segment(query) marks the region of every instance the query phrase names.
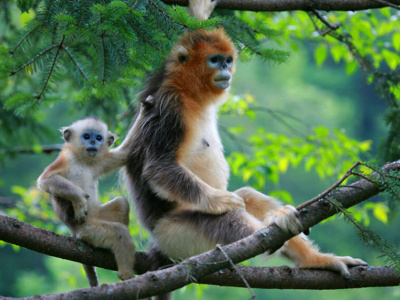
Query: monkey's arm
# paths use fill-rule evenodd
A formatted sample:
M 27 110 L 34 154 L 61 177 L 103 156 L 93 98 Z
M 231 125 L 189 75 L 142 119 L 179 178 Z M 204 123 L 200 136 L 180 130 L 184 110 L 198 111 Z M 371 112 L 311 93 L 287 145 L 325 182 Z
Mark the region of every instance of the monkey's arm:
M 87 201 L 88 195 L 83 189 L 66 178 L 61 174 L 65 171 L 66 165 L 66 161 L 65 157 L 62 152 L 59 157 L 52 164 L 48 166 L 40 176 L 37 181 L 37 185 L 39 189 L 48 193 L 55 197 L 59 197 L 71 202 L 74 209 L 75 218 L 78 223 L 82 223 L 85 219 L 87 211 Z
M 177 202 L 185 207 L 195 208 L 201 211 L 208 213 L 218 214 L 234 210 L 241 209 L 245 207 L 243 199 L 237 195 L 226 191 L 213 188 L 207 184 L 186 167 L 174 161 L 160 159 L 162 160 L 152 160 L 147 162 L 144 168 L 143 175 L 148 181 L 153 191 L 163 198 L 173 202 Z
M 143 117 L 143 106 L 144 105 L 140 104 L 138 113 L 134 123 L 130 128 L 127 135 L 123 141 L 117 148 L 111 149 L 105 157 L 103 163 L 99 167 L 100 169 L 99 174 L 101 175 L 109 173 L 118 169 L 124 166 L 127 162 L 128 157 L 130 150 L 134 145 L 135 141 L 134 137 L 137 131 L 141 124 Z
M 40 177 L 37 182 L 39 188 L 43 191 L 47 192 L 53 196 L 63 198 L 70 201 L 79 201 L 87 198 L 89 196 L 80 187 L 59 174 L 52 174 L 52 175 Z

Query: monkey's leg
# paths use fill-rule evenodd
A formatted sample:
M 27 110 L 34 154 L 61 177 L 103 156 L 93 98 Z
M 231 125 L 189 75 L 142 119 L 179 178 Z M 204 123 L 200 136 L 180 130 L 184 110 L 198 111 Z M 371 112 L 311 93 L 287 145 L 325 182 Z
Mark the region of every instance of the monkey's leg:
M 293 206 L 289 205 L 282 206 L 281 203 L 272 197 L 263 194 L 250 187 L 244 187 L 234 192 L 244 199 L 247 213 L 248 212 L 264 223 L 264 227 L 268 226 L 274 222 L 279 227 L 284 230 L 292 232 L 294 234 L 299 234 L 302 230 L 302 226 L 298 218 L 298 212 Z
M 112 222 L 119 222 L 126 225 L 127 227 L 129 224 L 129 213 L 130 207 L 128 202 L 124 197 L 120 196 L 106 203 L 101 206 L 99 212 L 98 210 L 97 217 L 100 219 Z
M 250 187 L 242 187 L 234 192 L 243 199 L 245 203 L 245 210 L 261 221 L 264 221 L 265 217 L 268 212 L 272 210 L 276 210 L 282 208 L 282 204 L 274 198 L 263 194 Z
M 125 280 L 133 277 L 133 270 L 135 255 L 135 247 L 130 236 L 128 227 L 118 222 L 110 222 L 105 220 L 93 219 L 88 219 L 87 222 L 80 227 L 77 233 L 77 237 L 93 245 L 93 246 L 111 249 L 114 254 L 118 269 L 118 277 L 123 280 Z
M 366 264 L 364 261 L 350 257 L 340 257 L 330 254 L 325 254 L 321 253 L 316 249 L 303 233 L 287 241 L 282 248 L 282 254 L 286 256 L 292 260 L 296 266 L 305 268 L 307 267 L 328 269 L 339 272 L 346 278 L 350 276 L 347 266 L 361 265 Z M 251 188 L 243 188 L 235 192 L 244 199 L 246 206 L 246 210 L 261 220 L 264 213 L 264 222 L 265 226 L 275 223 L 283 229 L 287 229 L 295 231 L 296 227 L 290 229 L 290 218 L 295 216 L 293 208 L 289 206 L 282 207 L 278 201 L 271 197 L 265 195 Z M 289 218 L 285 219 L 286 214 Z M 291 222 L 295 225 L 296 223 Z
M 160 220 L 153 231 L 156 242 L 161 251 L 169 257 L 177 260 L 186 258 L 215 248 L 216 244 L 228 244 L 248 236 L 257 230 L 264 228 L 264 224 L 253 216 L 244 210 L 237 210 L 218 215 L 186 210 L 172 213 Z

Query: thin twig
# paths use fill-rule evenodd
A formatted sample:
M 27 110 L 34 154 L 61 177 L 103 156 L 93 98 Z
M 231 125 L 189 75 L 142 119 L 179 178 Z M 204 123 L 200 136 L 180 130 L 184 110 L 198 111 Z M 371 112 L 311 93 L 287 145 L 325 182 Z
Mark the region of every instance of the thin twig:
M 43 95 L 44 91 L 46 88 L 52 75 L 57 59 L 64 42 L 65 38 L 65 34 L 64 36 L 63 34 L 62 39 L 58 47 L 58 49 L 54 57 L 53 62 L 48 75 L 44 84 L 41 91 L 38 96 L 35 97 L 37 101 L 40 100 L 41 96 Z
M 221 132 L 222 131 L 223 131 L 229 139 L 233 141 L 233 143 L 237 146 L 239 151 L 242 152 L 244 151 L 243 145 L 249 146 L 247 140 L 244 139 L 231 133 L 225 126 L 220 125 Z
M 190 27 L 185 24 L 177 22 L 176 20 L 169 15 L 165 13 L 165 11 L 161 9 L 158 5 L 151 0 L 147 1 L 150 3 L 158 10 L 162 13 L 165 19 L 169 19 L 173 21 L 173 22 L 182 26 L 188 29 L 190 29 Z
M 74 59 L 72 55 L 68 49 L 68 47 L 63 46 L 63 48 L 67 54 L 68 56 L 76 66 L 78 70 L 84 78 L 86 81 L 90 81 L 89 80 L 86 75 L 85 75 L 83 71 L 76 60 Z
M 346 171 L 342 178 L 329 188 L 325 190 L 325 191 L 313 198 L 307 201 L 296 207 L 297 210 L 299 211 L 309 205 L 323 198 L 333 191 L 336 188 L 351 175 L 352 170 L 362 164 L 360 161 L 357 161 L 350 169 Z
M 80 19 L 77 25 L 79 27 L 83 19 L 84 14 L 85 15 L 86 2 L 85 0 L 83 6 L 81 10 L 81 14 Z
M 312 9 L 312 11 L 317 18 L 322 22 L 329 28 L 332 30 L 337 30 L 340 26 L 340 24 L 333 24 L 328 21 L 321 13 L 314 9 Z
M 104 32 L 102 32 L 101 35 L 102 48 L 103 54 L 103 60 L 102 77 L 102 84 L 105 85 L 105 81 L 106 65 L 106 54 L 104 38 Z
M 314 9 L 311 10 L 313 11 L 307 13 L 313 24 L 318 33 L 322 36 L 324 36 L 334 30 L 338 29 L 341 26 L 337 24 L 333 24 L 326 20 L 319 12 Z M 327 30 L 323 31 L 318 27 L 312 16 L 312 15 L 316 16 L 321 22 L 325 24 L 328 28 Z
M 131 27 L 133 31 L 135 31 L 138 36 L 140 37 L 147 43 L 154 47 L 156 50 L 161 51 L 158 47 L 147 38 L 146 35 L 142 34 L 136 26 L 127 18 L 125 18 L 125 19 Z
M 279 122 L 280 122 L 284 125 L 292 132 L 297 132 L 298 135 L 305 137 L 307 137 L 307 135 L 296 128 L 292 126 L 282 118 L 279 114 L 285 115 L 283 112 L 278 112 L 274 110 L 268 108 L 262 107 L 250 107 L 252 106 L 248 107 L 254 110 L 266 111 L 267 112 L 274 118 Z M 296 119 L 296 118 L 288 114 L 286 114 L 286 116 L 291 118 L 299 122 L 303 122 L 299 119 Z
M 30 35 L 39 28 L 37 27 L 35 27 L 35 28 L 28 32 L 18 43 L 14 48 L 14 49 L 9 51 L 10 54 L 13 55 L 14 55 L 14 53 L 19 47 L 29 36 Z
M 381 4 L 389 6 L 398 10 L 400 10 L 400 7 L 397 5 L 393 4 L 388 1 L 380 0 L 372 0 L 374 1 Z
M 247 281 L 237 267 L 226 253 L 223 248 L 222 248 L 220 244 L 218 244 L 217 243 L 216 248 L 220 250 L 227 259 L 231 265 L 235 270 L 236 272 L 240 277 L 245 284 L 246 286 L 249 290 L 251 294 L 252 295 L 250 299 L 256 299 L 256 295 L 253 292 L 250 285 L 249 285 Z
M 60 151 L 62 148 L 63 144 L 55 144 L 53 145 L 47 145 L 41 146 L 41 153 L 50 154 L 56 151 Z M 33 149 L 20 148 L 16 148 L 7 152 L 12 153 L 31 154 L 37 154 L 38 152 Z

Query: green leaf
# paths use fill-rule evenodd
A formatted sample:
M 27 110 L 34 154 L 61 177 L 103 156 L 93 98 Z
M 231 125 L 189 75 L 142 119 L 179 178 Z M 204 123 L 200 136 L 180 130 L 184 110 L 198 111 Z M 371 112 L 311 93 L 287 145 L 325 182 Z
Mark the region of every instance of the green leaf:
M 387 206 L 382 203 L 376 203 L 376 204 L 373 209 L 373 213 L 376 218 L 383 223 L 386 224 L 388 220 L 388 215 L 387 215 L 389 210 Z
M 392 52 L 386 49 L 383 49 L 382 52 L 382 54 L 388 66 L 394 71 L 399 63 L 399 59 L 398 54 Z
M 400 51 L 400 32 L 397 32 L 393 34 L 392 38 L 392 42 L 393 46 L 396 51 Z
M 326 59 L 328 54 L 327 50 L 327 46 L 326 45 L 321 43 L 321 44 L 318 45 L 315 50 L 314 53 L 315 60 L 318 66 L 322 66 L 322 65 Z

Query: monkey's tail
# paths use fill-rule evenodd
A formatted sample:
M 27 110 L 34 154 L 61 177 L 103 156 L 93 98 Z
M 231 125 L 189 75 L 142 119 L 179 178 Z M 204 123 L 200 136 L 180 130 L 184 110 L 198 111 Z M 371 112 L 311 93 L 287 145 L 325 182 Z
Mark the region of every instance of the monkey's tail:
M 99 286 L 99 282 L 97 274 L 95 267 L 88 265 L 83 264 L 83 266 L 88 282 L 90 287 L 94 287 Z

